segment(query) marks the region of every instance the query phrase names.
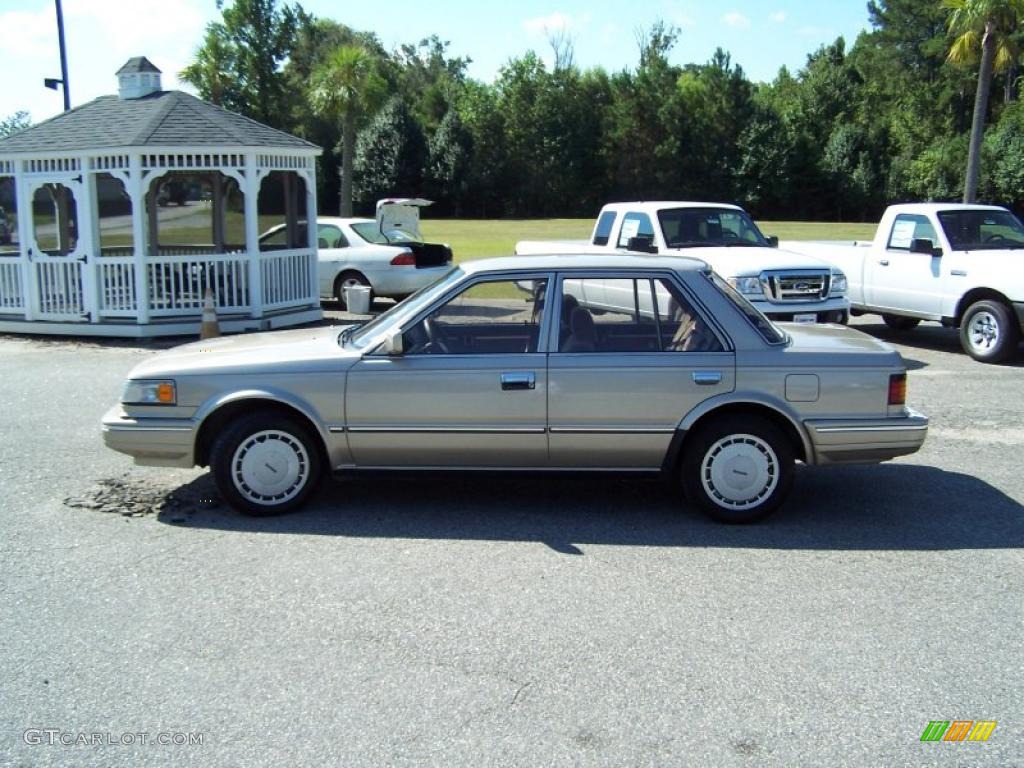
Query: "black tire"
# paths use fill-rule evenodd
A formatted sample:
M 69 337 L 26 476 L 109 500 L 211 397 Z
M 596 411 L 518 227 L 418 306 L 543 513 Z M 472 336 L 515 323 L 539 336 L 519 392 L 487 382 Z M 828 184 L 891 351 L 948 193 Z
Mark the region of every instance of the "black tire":
M 358 285 L 360 286 L 371 287 L 370 283 L 361 273 L 353 271 L 345 271 L 338 275 L 334 284 L 334 297 L 343 310 L 347 310 L 347 303 L 345 299 L 344 291 L 345 287 Z M 371 289 L 370 303 L 372 307 L 373 298 L 373 294 Z
M 221 497 L 235 509 L 247 515 L 265 516 L 285 513 L 301 506 L 316 489 L 322 476 L 322 462 L 319 444 L 299 422 L 285 415 L 265 412 L 256 412 L 241 417 L 230 423 L 212 445 L 210 465 L 215 482 Z
M 765 518 L 779 507 L 788 495 L 793 479 L 794 449 L 786 435 L 773 423 L 757 415 L 743 416 L 731 415 L 710 422 L 686 441 L 680 466 L 682 484 L 688 500 L 718 522 L 735 524 L 750 523 Z M 728 479 L 738 479 L 741 483 L 726 487 Z M 742 480 L 753 475 L 753 481 Z
M 997 363 L 1006 361 L 1016 353 L 1021 336 L 1019 324 L 1013 312 L 1006 305 L 994 300 L 982 300 L 970 305 L 962 317 L 960 325 L 960 339 L 963 350 L 976 360 L 988 363 Z
M 901 332 L 911 330 L 917 327 L 921 321 L 917 318 L 888 314 L 882 314 L 882 321 L 892 330 Z

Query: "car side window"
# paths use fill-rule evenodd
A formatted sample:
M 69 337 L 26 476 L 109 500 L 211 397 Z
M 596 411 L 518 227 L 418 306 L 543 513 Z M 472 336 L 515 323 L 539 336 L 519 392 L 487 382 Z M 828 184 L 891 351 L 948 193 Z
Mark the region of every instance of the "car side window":
M 599 216 L 593 240 L 593 244 L 602 246 L 606 245 L 609 241 L 614 223 L 617 215 L 615 211 L 606 211 Z
M 403 346 L 407 355 L 435 354 L 451 354 L 455 355 L 532 353 L 537 351 L 548 282 L 543 278 L 512 281 L 506 280 L 477 282 L 468 287 L 403 333 Z
M 348 247 L 348 243 L 342 232 L 338 227 L 331 225 L 318 225 L 318 243 L 320 248 L 331 248 L 331 249 Z
M 620 229 L 617 243 L 617 247 L 622 248 L 626 248 L 630 239 L 635 237 L 646 238 L 653 243 L 654 237 L 654 230 L 650 218 L 646 214 L 639 212 L 628 212 L 623 218 L 623 222 Z
M 938 245 L 938 238 L 934 228 L 930 221 L 926 216 L 918 214 L 900 214 L 895 217 L 887 246 L 888 250 L 898 250 L 909 251 L 913 240 L 918 239 L 930 240 L 933 247 Z
M 562 281 L 562 295 L 558 334 L 560 352 L 576 353 L 585 352 L 613 353 L 650 352 L 722 351 L 724 347 L 705 322 L 676 288 L 663 279 L 599 278 L 567 278 Z

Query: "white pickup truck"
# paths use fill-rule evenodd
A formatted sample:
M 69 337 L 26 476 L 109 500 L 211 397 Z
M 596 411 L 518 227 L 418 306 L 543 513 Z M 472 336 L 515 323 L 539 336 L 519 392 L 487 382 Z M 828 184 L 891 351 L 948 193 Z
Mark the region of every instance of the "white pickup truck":
M 515 248 L 516 255 L 642 252 L 693 256 L 706 262 L 769 318 L 779 321 L 846 323 L 851 306 L 845 297 L 846 279 L 840 270 L 817 258 L 777 249 L 777 239 L 765 237 L 744 210 L 734 205 L 697 202 L 634 202 L 609 204 L 602 208 L 590 239 L 586 241 L 520 241 Z
M 835 243 L 785 242 L 788 249 L 826 260 L 842 269 L 849 278 L 849 297 L 855 314 L 878 313 L 893 330 L 911 330 L 922 320 L 937 321 L 948 327 L 959 327 L 961 343 L 966 353 L 983 362 L 1003 362 L 1016 354 L 1024 325 L 1024 225 L 1006 208 L 971 204 L 932 203 L 891 205 L 885 212 L 872 243 Z

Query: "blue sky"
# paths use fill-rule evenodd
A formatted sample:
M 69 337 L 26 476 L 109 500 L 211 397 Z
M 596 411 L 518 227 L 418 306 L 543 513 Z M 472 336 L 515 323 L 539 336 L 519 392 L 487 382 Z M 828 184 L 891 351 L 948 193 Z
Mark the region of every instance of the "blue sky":
M 450 54 L 471 57 L 470 76 L 490 82 L 508 59 L 532 49 L 551 61 L 546 31 L 564 29 L 574 42 L 576 64 L 583 68 L 601 66 L 610 71 L 635 67 L 637 60 L 636 31 L 662 19 L 680 29 L 680 39 L 672 54 L 673 63 L 706 62 L 718 45 L 729 52 L 751 79 L 770 81 L 782 65 L 799 70 L 812 50 L 843 35 L 849 46 L 868 23 L 865 0 L 677 0 L 581 2 L 577 0 L 502 3 L 461 0 L 434 0 L 344 3 L 333 0 L 306 0 L 302 6 L 319 16 L 333 18 L 355 28 L 375 31 L 388 49 L 434 34 L 450 42 Z M 164 73 L 164 88 L 181 87 L 174 75 L 190 60 L 206 23 L 218 17 L 214 0 L 63 0 L 73 105 L 116 91 L 114 72 L 132 55 L 147 55 Z M 54 6 L 53 0 L 3 0 L 0 12 L 0 50 L 6 63 L 0 87 L 0 118 L 23 108 L 38 122 L 62 110 L 61 94 L 42 87 L 43 77 L 60 77 Z

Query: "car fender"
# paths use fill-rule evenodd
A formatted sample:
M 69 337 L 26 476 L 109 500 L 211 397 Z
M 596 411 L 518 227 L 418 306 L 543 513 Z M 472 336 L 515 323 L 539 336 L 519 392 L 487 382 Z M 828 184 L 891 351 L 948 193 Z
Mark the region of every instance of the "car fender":
M 685 434 L 691 428 L 705 415 L 722 407 L 742 405 L 754 405 L 764 407 L 776 412 L 786 419 L 795 430 L 801 441 L 808 464 L 813 462 L 814 453 L 811 441 L 801 421 L 790 406 L 784 401 L 761 392 L 739 390 L 722 393 L 704 400 L 682 418 L 677 426 L 677 433 Z
M 196 411 L 193 418 L 196 423 L 196 434 L 198 435 L 206 419 L 226 405 L 245 400 L 264 400 L 288 406 L 305 416 L 314 427 L 326 447 L 330 447 L 329 436 L 324 427 L 325 420 L 309 402 L 285 390 L 270 387 L 239 390 L 219 394 L 207 400 Z

